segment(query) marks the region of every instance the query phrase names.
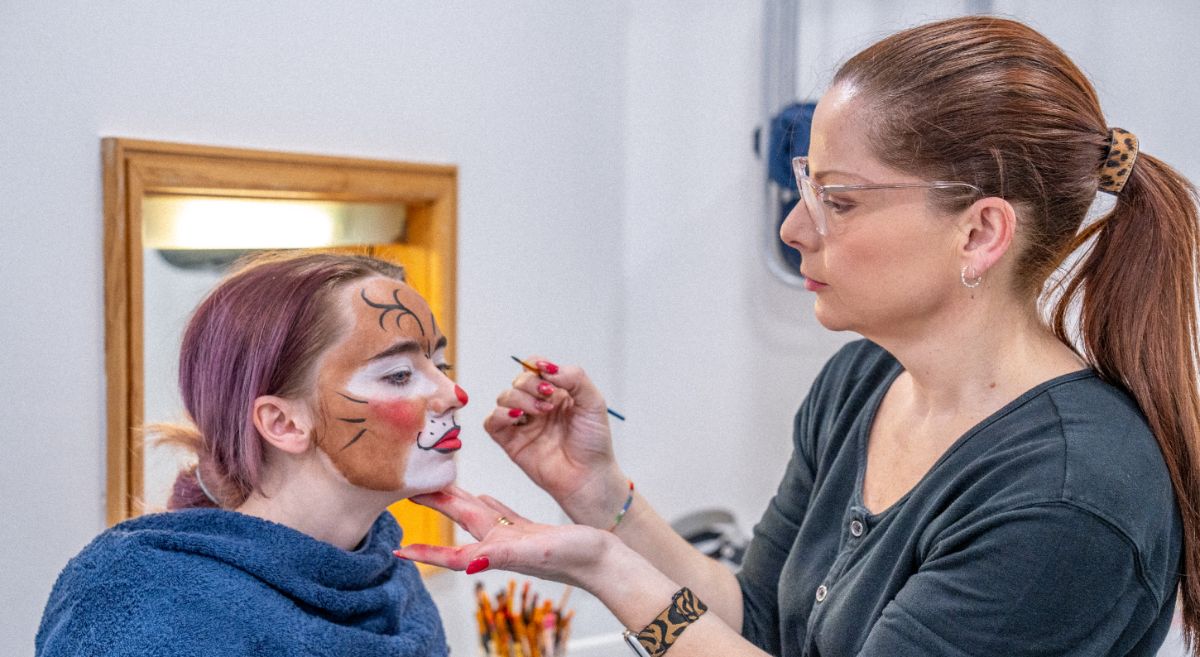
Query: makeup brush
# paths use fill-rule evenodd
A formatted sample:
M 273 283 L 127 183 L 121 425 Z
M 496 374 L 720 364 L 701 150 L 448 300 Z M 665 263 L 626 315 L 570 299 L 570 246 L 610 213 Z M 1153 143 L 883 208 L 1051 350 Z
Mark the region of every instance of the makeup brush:
M 515 361 L 528 371 L 537 375 L 542 378 L 539 368 L 522 360 L 515 356 L 509 356 Z M 607 407 L 606 408 L 607 413 L 619 420 L 624 421 L 626 418 L 621 414 L 611 408 Z

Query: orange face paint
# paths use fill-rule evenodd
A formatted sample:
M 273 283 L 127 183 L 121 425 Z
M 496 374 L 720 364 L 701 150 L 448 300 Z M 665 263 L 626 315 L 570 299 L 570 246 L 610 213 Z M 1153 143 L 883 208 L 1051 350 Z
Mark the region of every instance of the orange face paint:
M 322 358 L 317 381 L 322 418 L 316 441 L 345 479 L 356 486 L 377 490 L 399 491 L 411 488 L 435 490 L 453 481 L 454 463 L 446 456 L 461 446 L 453 412 L 465 403 L 466 393 L 447 379 L 438 367 L 444 342 L 426 302 L 406 284 L 379 276 L 347 285 L 339 294 L 337 305 L 346 317 L 344 335 Z

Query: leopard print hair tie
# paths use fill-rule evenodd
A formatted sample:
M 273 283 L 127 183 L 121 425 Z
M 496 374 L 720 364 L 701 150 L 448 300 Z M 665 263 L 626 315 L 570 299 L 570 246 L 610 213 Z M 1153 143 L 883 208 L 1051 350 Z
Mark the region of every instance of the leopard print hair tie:
M 1120 193 L 1129 177 L 1138 155 L 1138 138 L 1132 133 L 1120 128 L 1111 128 L 1109 148 L 1102 164 L 1099 177 L 1099 190 L 1116 195 Z

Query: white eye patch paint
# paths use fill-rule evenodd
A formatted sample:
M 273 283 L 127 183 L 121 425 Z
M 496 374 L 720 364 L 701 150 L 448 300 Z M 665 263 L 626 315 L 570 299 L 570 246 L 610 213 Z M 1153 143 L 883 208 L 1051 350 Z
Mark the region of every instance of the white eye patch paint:
M 437 394 L 438 382 L 432 379 L 422 370 L 416 367 L 411 356 L 395 356 L 370 362 L 355 372 L 350 378 L 346 387 L 348 392 L 354 396 L 365 399 L 384 400 L 407 398 L 427 398 Z M 401 381 L 395 378 L 398 374 L 408 372 L 407 380 Z
M 352 375 L 346 386 L 348 393 L 357 398 L 376 403 L 402 399 L 432 399 L 438 392 L 440 374 L 436 378 L 431 374 L 428 363 L 419 363 L 425 367 L 418 368 L 416 360 L 424 360 L 423 356 L 398 355 L 373 361 L 362 367 Z M 447 453 L 457 450 L 460 443 L 455 442 L 459 429 L 452 410 L 437 414 L 427 409 L 425 425 L 416 438 L 418 448 L 425 451 L 436 450 Z M 433 363 L 444 364 L 443 349 L 434 354 Z

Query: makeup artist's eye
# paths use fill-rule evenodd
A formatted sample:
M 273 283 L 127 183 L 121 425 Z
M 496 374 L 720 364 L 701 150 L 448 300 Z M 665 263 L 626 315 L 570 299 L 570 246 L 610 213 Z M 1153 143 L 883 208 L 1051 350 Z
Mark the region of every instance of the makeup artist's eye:
M 412 375 L 412 371 L 405 369 L 407 370 L 399 370 L 388 374 L 383 377 L 384 380 L 395 385 L 405 385 L 410 382 Z
M 831 211 L 837 213 L 844 213 L 854 208 L 854 203 L 848 200 L 840 200 L 827 197 L 822 200 L 823 205 Z

